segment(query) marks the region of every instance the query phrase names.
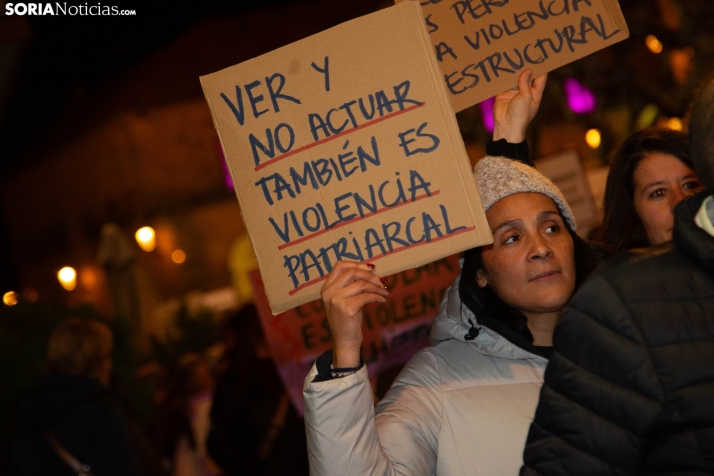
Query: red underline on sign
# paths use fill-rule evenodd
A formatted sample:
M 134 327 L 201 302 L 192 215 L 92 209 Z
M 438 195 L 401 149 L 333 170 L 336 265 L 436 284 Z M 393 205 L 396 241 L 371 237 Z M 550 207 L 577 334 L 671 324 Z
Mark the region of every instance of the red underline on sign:
M 386 207 L 364 215 L 365 216 L 358 216 L 334 226 L 330 228 L 324 229 L 290 242 L 282 244 L 277 248 L 280 250 L 293 246 L 316 237 L 325 233 L 339 228 L 363 219 L 365 219 L 381 213 L 385 211 L 392 210 L 401 206 L 409 204 L 425 198 L 429 198 L 437 195 L 441 192 L 437 190 L 428 195 L 427 194 L 416 197 L 413 201 L 405 201 L 390 207 Z
M 366 263 L 370 263 L 387 256 L 392 255 L 405 250 L 414 248 L 422 245 L 435 243 L 467 232 L 473 231 L 476 227 L 469 227 L 450 234 L 432 240 L 428 242 L 425 241 L 407 246 L 403 246 L 395 249 L 390 252 L 375 256 L 364 262 Z M 288 294 L 293 295 L 303 289 L 319 282 L 327 279 L 328 274 L 305 283 L 290 291 Z
M 413 105 L 402 110 L 396 111 L 376 119 L 374 119 L 358 126 L 312 143 L 290 151 L 284 154 L 267 161 L 255 167 L 254 170 L 257 171 L 274 163 L 293 155 L 323 144 L 359 130 L 370 126 L 399 115 L 410 111 L 425 105 L 422 101 L 421 103 Z
M 433 239 L 427 243 L 427 241 L 425 240 L 421 242 L 407 246 L 403 246 L 386 253 L 372 257 L 366 262 L 371 262 L 407 249 L 410 249 L 427 244 L 431 244 L 437 242 L 468 232 L 473 231 L 476 227 L 469 227 L 455 232 L 448 235 L 446 235 Z

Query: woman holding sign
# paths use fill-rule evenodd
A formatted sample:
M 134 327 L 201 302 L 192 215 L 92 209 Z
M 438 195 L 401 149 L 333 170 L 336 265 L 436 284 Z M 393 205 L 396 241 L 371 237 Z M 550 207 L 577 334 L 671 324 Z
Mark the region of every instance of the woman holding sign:
M 390 294 L 369 263 L 341 262 L 333 269 L 321 291 L 332 333 L 333 350 L 318 358 L 305 382 L 306 426 L 312 475 L 433 475 L 483 474 L 500 476 L 518 474 L 527 433 L 535 411 L 557 317 L 582 279 L 599 263 L 595 254 L 574 232 L 575 224 L 570 210 L 558 188 L 528 164 L 494 155 L 527 156 L 519 143 L 524 140 L 526 127 L 537 111 L 545 84 L 545 76 L 531 83 L 529 70 L 520 77 L 518 89 L 498 95 L 495 108 L 496 130 L 487 157 L 479 162 L 474 171 L 495 243 L 465 252 L 462 273 L 447 293 L 432 328 L 431 345 L 413 357 L 375 410 L 365 366 L 360 362 L 362 308 L 370 302 L 385 302 Z

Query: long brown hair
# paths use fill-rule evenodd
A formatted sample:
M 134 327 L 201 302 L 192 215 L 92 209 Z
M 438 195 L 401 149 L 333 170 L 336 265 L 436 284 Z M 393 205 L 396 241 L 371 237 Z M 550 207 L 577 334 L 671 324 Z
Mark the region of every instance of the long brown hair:
M 617 251 L 649 246 L 649 240 L 642 221 L 636 211 L 634 203 L 634 173 L 641 160 L 653 153 L 664 153 L 675 157 L 693 170 L 688 137 L 684 132 L 661 128 L 649 128 L 636 133 L 625 140 L 618 150 L 612 163 L 607 180 L 604 202 L 604 221 L 594 238 L 609 245 Z

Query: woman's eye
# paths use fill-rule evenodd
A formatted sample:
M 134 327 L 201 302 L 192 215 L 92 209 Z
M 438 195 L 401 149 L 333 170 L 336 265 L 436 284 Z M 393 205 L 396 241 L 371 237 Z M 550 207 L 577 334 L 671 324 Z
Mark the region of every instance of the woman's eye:
M 556 225 L 552 225 L 547 228 L 546 229 L 547 232 L 552 233 L 556 233 L 561 230 L 561 229 L 560 225 L 554 224 Z
M 514 235 L 505 239 L 504 244 L 509 244 L 519 240 L 519 236 L 518 235 Z
M 697 181 L 690 181 L 683 184 L 683 188 L 687 190 L 693 190 L 698 189 L 703 186 Z
M 664 188 L 659 188 L 661 189 L 657 189 L 650 193 L 649 196 L 651 198 L 659 198 L 664 196 L 666 192 Z

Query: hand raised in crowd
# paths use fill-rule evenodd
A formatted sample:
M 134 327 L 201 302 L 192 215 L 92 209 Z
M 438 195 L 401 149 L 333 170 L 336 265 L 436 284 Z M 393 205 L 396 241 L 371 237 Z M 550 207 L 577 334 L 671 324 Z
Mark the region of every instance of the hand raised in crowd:
M 340 261 L 330 272 L 326 281 L 321 290 L 321 294 L 332 336 L 333 352 L 333 367 L 338 368 L 358 367 L 360 363 L 360 349 L 362 342 L 362 310 L 365 305 L 374 302 L 386 302 L 389 293 L 383 280 L 372 272 L 374 265 L 358 262 Z
M 543 94 L 547 78 L 547 74 L 539 77 L 531 81 L 532 70 L 525 70 L 519 77 L 517 88 L 511 89 L 497 95 L 493 106 L 494 126 L 493 140 L 505 139 L 510 143 L 519 143 L 525 140 L 526 129 L 537 113 Z

